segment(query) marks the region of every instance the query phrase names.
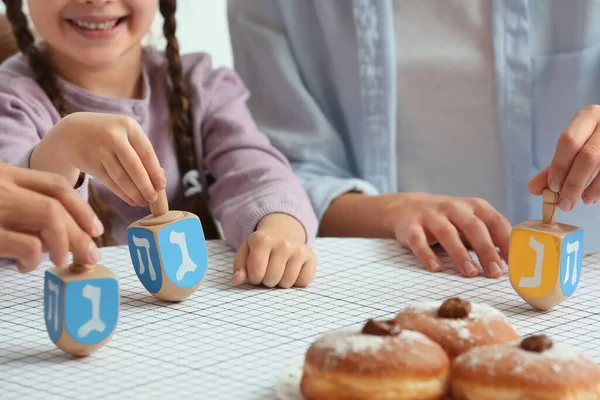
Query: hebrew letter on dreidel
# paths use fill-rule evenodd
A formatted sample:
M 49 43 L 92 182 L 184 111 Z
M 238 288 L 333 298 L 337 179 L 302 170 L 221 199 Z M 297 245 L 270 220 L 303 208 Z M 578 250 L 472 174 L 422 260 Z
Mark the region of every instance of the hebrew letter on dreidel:
M 148 261 L 148 268 L 151 280 L 154 281 L 156 280 L 156 272 L 151 260 L 150 251 L 150 243 L 147 239 L 143 238 L 139 238 L 133 235 L 133 241 L 137 249 L 138 258 L 140 266 L 140 275 L 143 275 L 145 271 L 145 267 L 140 250 L 140 247 L 145 249 L 146 254 Z
M 187 246 L 186 237 L 184 232 L 179 232 L 171 231 L 169 238 L 170 242 L 179 246 L 180 251 L 182 256 L 182 262 L 178 269 L 176 273 L 176 280 L 181 281 L 187 272 L 195 272 L 197 265 L 191 260 Z
M 101 289 L 97 287 L 88 284 L 84 287 L 83 292 L 83 297 L 87 298 L 91 301 L 92 313 L 91 319 L 79 328 L 78 335 L 83 338 L 93 331 L 103 332 L 105 328 L 105 323 L 101 320 L 100 315 Z
M 544 244 L 539 242 L 532 236 L 529 241 L 529 246 L 535 251 L 536 255 L 536 260 L 534 272 L 533 276 L 529 277 L 522 277 L 519 282 L 519 286 L 525 288 L 536 288 L 540 286 L 542 281 L 542 270 L 544 255 Z
M 48 310 L 47 320 L 53 322 L 55 331 L 58 331 L 58 314 L 59 310 L 58 309 L 59 305 L 58 303 L 59 289 L 58 285 L 48 280 L 49 300 L 52 299 L 52 305 L 49 305 Z
M 573 261 L 573 268 L 571 284 L 575 284 L 577 277 L 577 255 L 579 248 L 579 241 L 573 242 L 575 243 L 568 242 L 566 246 L 568 255 L 567 262 L 565 277 L 563 283 L 566 283 L 568 280 L 571 263 L 571 256 L 574 252 Z

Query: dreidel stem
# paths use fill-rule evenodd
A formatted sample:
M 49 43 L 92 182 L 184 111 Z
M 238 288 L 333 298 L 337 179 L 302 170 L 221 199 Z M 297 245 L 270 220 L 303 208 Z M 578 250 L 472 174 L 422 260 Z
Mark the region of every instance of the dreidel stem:
M 154 217 L 158 217 L 164 215 L 169 211 L 168 202 L 165 190 L 163 189 L 158 192 L 158 197 L 156 201 L 150 204 L 150 208 L 151 212 Z
M 543 223 L 548 224 L 555 224 L 556 220 L 556 216 L 558 211 L 558 193 L 554 192 L 547 188 L 543 190 L 542 199 L 542 217 Z

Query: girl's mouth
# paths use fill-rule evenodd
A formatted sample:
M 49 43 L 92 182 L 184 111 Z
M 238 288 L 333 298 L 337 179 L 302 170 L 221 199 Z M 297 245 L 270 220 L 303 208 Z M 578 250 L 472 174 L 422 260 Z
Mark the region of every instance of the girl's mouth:
M 87 31 L 109 31 L 113 29 L 119 25 L 128 18 L 127 16 L 123 17 L 101 21 L 90 21 L 74 19 L 67 19 L 68 22 L 76 28 Z

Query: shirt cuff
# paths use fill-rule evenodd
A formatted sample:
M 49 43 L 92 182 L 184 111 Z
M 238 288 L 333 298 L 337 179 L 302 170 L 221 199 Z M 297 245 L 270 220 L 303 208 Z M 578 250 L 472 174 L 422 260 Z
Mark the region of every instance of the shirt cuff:
M 89 175 L 83 172 L 81 172 L 75 185 L 74 189 L 79 196 L 87 202 L 89 194 L 88 191 L 89 179 L 90 181 Z M 31 169 L 30 164 L 30 159 L 31 155 L 35 148 L 35 147 L 30 150 L 15 163 L 14 162 L 14 166 L 29 169 Z
M 30 158 L 35 148 L 35 147 L 31 149 L 26 153 L 26 154 L 19 159 L 18 158 L 17 162 L 13 164 L 17 167 L 26 168 L 26 169 L 30 169 Z
M 89 193 L 88 188 L 90 179 L 88 174 L 81 172 L 75 185 L 74 188 L 76 192 L 83 200 L 87 202 L 88 201 Z
M 300 176 L 304 188 L 309 196 L 319 221 L 321 221 L 326 211 L 334 200 L 343 195 L 350 192 L 361 193 L 367 195 L 378 195 L 379 191 L 374 186 L 368 182 L 360 179 L 354 178 L 347 179 L 329 176 L 311 177 Z
M 305 230 L 306 242 L 310 247 L 314 244 L 318 228 L 318 221 L 310 203 L 304 204 L 293 202 L 271 202 L 267 203 L 258 201 L 252 209 L 245 213 L 243 220 L 239 220 L 225 219 L 222 223 L 226 242 L 231 246 L 237 250 L 248 237 L 255 231 L 258 224 L 264 217 L 270 214 L 277 213 L 286 214 L 298 220 Z

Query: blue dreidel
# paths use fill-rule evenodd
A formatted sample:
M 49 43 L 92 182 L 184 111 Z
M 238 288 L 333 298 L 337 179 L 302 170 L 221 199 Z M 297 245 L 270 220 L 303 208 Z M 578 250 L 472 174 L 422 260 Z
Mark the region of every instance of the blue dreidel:
M 513 288 L 519 296 L 534 308 L 541 311 L 547 311 L 564 301 L 573 295 L 581 279 L 584 245 L 584 233 L 581 228 L 571 225 L 556 222 L 558 194 L 547 189 L 543 192 L 542 221 L 525 221 L 514 226 L 511 236 L 508 265 L 510 282 Z
M 51 268 L 46 270 L 44 280 L 44 316 L 46 328 L 50 338 L 58 348 L 67 353 L 78 356 L 86 356 L 104 346 L 112 337 L 116 329 L 119 316 L 119 307 L 120 303 L 118 277 L 107 267 L 100 265 L 86 265 L 74 263 L 67 268 Z
M 147 290 L 157 298 L 165 301 L 176 302 L 183 301 L 195 292 L 201 284 L 207 271 L 208 259 L 205 238 L 199 218 L 194 213 L 169 210 L 165 192 L 161 190 L 157 201 L 150 206 L 152 214 L 133 223 L 127 229 L 128 244 L 131 258 L 135 271 L 140 281 Z

